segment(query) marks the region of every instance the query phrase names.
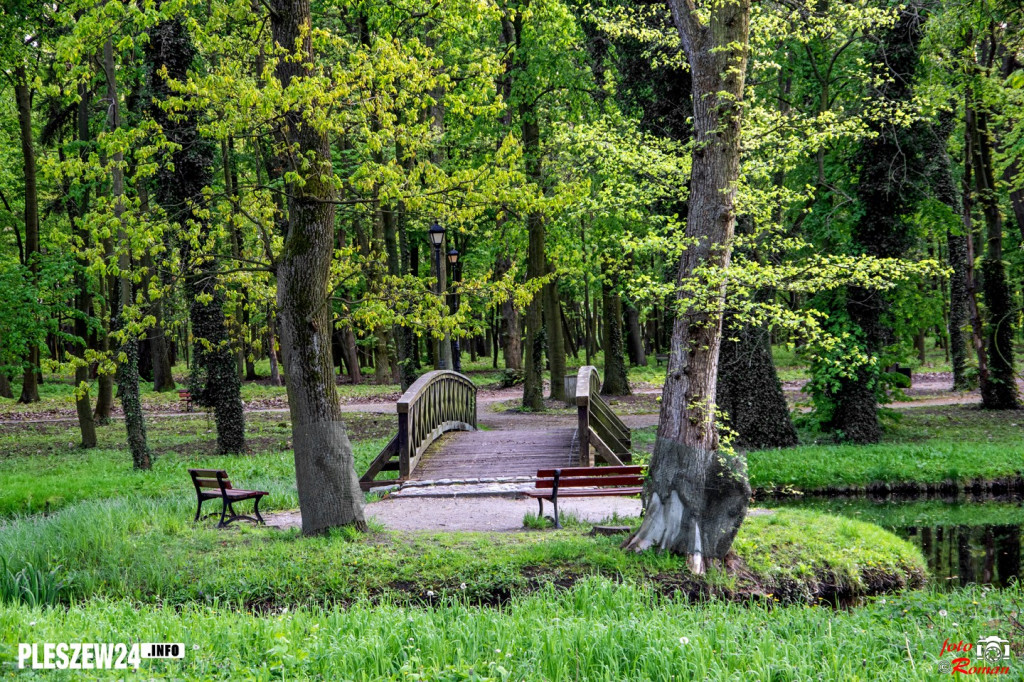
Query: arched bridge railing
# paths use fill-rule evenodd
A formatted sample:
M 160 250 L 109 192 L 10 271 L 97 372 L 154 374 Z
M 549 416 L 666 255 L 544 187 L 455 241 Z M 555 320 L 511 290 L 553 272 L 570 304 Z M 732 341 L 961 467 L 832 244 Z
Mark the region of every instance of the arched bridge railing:
M 578 371 L 576 385 L 576 402 L 578 413 L 578 429 L 580 464 L 584 466 L 594 466 L 594 453 L 609 464 L 618 466 L 632 460 L 631 447 L 631 431 L 611 409 L 600 395 L 601 380 L 596 368 L 592 366 L 583 366 Z
M 476 386 L 469 378 L 457 372 L 446 370 L 436 370 L 425 374 L 412 384 L 399 400 L 396 406 L 398 414 L 398 434 L 385 446 L 360 480 L 363 489 L 394 481 L 390 480 L 375 481 L 376 476 L 382 471 L 399 470 L 399 480 L 406 480 L 413 472 L 423 453 L 435 439 L 445 432 L 455 430 L 476 430 L 477 420 Z

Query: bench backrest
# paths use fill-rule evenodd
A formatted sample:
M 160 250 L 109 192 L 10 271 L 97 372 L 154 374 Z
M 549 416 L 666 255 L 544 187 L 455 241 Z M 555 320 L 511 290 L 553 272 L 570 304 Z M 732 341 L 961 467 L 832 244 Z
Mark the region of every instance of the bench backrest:
M 207 488 L 220 489 L 222 492 L 232 488 L 231 482 L 228 478 L 226 471 L 222 470 L 202 469 L 188 469 L 190 475 L 198 494 L 202 488 Z
M 558 487 L 601 487 L 642 486 L 644 479 L 642 466 L 608 466 L 606 467 L 574 467 L 559 469 L 548 469 L 538 470 L 537 475 L 536 488 L 541 489 L 553 488 L 557 471 Z

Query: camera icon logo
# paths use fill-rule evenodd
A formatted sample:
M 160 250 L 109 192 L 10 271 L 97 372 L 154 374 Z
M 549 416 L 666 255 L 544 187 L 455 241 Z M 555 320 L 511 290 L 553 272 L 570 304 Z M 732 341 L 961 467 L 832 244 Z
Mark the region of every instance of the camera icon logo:
M 1010 647 L 1008 641 L 997 636 L 990 636 L 985 638 L 979 639 L 976 645 L 976 658 L 985 660 L 989 662 L 996 662 L 1010 659 Z

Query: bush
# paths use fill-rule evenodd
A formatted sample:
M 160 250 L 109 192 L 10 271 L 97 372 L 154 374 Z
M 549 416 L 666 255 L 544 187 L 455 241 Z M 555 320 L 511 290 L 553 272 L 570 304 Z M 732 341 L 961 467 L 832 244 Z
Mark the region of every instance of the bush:
M 58 578 L 60 566 L 48 571 L 34 567 L 31 563 L 26 564 L 19 572 L 15 573 L 9 567 L 6 558 L 0 556 L 0 603 L 22 603 L 32 607 L 53 606 L 59 603 L 66 590 L 66 583 Z

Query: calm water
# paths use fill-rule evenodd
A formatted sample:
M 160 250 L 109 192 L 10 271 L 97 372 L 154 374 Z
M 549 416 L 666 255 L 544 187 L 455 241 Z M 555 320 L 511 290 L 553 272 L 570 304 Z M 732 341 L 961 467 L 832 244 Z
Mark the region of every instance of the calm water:
M 1001 587 L 1020 577 L 1024 552 L 1021 533 L 1024 526 L 1024 500 L 1019 497 L 986 498 L 970 496 L 949 499 L 875 500 L 860 498 L 841 499 L 811 498 L 771 503 L 767 506 L 809 508 L 875 523 L 910 541 L 920 548 L 927 561 L 933 583 L 956 588 L 973 582 Z

